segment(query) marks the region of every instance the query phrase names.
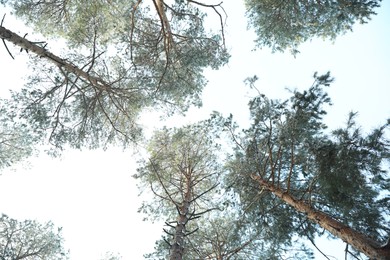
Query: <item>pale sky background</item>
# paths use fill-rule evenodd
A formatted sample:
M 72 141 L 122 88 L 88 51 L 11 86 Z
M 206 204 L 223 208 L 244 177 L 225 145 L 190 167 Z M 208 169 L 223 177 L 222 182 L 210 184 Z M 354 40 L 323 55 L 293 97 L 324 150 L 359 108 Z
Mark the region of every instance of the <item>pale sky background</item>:
M 149 114 L 141 119 L 148 131 L 166 124 L 172 126 L 207 118 L 211 111 L 219 111 L 227 115 L 231 112 L 243 128 L 248 122 L 248 100 L 255 95 L 242 81 L 249 76 L 258 75 L 257 88 L 269 97 L 283 99 L 289 96 L 284 87 L 304 89 L 309 87 L 313 81 L 312 76 L 315 71 L 322 73 L 329 71 L 337 79 L 328 90 L 334 104 L 329 110 L 325 121 L 333 128 L 343 125 L 350 111 L 359 111 L 358 121 L 367 131 L 383 123 L 390 115 L 390 2 L 385 0 L 378 12 L 368 24 L 355 26 L 353 32 L 337 38 L 335 43 L 319 40 L 314 40 L 301 46 L 299 55 L 295 58 L 288 53 L 282 54 L 273 54 L 267 49 L 251 51 L 254 47 L 254 33 L 248 31 L 242 1 L 225 1 L 224 5 L 227 13 L 226 38 L 232 57 L 228 65 L 218 71 L 207 71 L 206 75 L 209 80 L 209 84 L 203 93 L 203 107 L 199 109 L 191 109 L 186 118 L 174 117 L 166 122 L 158 122 L 157 117 Z M 66 151 L 62 157 L 54 159 L 42 154 L 37 158 L 29 158 L 30 165 L 27 169 L 18 165 L 0 172 L 0 212 L 19 219 L 36 219 L 42 222 L 52 220 L 57 226 L 62 226 L 65 239 L 65 246 L 70 249 L 71 260 L 97 260 L 107 251 L 118 252 L 126 259 L 143 259 L 142 255 L 153 250 L 155 240 L 160 238 L 162 225 L 142 221 L 142 216 L 136 213 L 141 201 L 137 195 L 138 191 L 131 176 L 135 173 L 136 165 L 132 152 L 113 148 L 106 151 Z M 27 73 L 26 53 L 18 54 L 20 49 L 7 44 L 17 60 L 12 60 L 2 45 L 0 47 L 0 96 L 6 96 L 9 88 L 20 88 Z M 339 243 L 331 244 L 324 239 L 317 244 L 325 253 L 343 260 L 345 245 Z M 20 25 L 8 12 L 3 26 L 22 35 L 26 32 L 30 32 L 28 37 L 37 37 L 35 33 Z M 318 259 L 325 259 L 317 253 Z M 48 47 L 55 45 L 49 42 Z M 5 13 L 0 9 L 1 16 Z

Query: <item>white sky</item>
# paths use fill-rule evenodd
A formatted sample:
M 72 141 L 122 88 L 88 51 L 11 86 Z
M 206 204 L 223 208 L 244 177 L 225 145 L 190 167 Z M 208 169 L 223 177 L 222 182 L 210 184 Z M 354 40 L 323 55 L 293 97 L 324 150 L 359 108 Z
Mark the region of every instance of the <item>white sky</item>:
M 369 24 L 354 26 L 354 32 L 337 38 L 334 44 L 316 39 L 300 47 L 301 53 L 295 59 L 289 54 L 271 54 L 268 49 L 252 52 L 254 35 L 247 31 L 242 1 L 227 1 L 224 6 L 228 14 L 227 27 L 227 43 L 231 50 L 232 57 L 228 65 L 218 71 L 206 71 L 209 84 L 203 94 L 203 109 L 191 109 L 187 118 L 172 117 L 166 124 L 175 125 L 206 118 L 214 110 L 227 114 L 232 113 L 244 128 L 248 121 L 248 110 L 247 103 L 254 94 L 243 83 L 244 78 L 257 74 L 260 79 L 257 84 L 258 89 L 270 97 L 282 99 L 289 96 L 284 87 L 308 88 L 311 84 L 313 72 L 326 73 L 329 69 L 336 80 L 328 91 L 334 103 L 325 119 L 332 128 L 340 126 L 345 122 L 348 111 L 359 111 L 358 121 L 367 130 L 382 123 L 390 114 L 390 1 L 383 1 L 377 15 Z M 18 166 L 0 172 L 0 212 L 15 218 L 45 221 L 52 220 L 57 226 L 62 226 L 67 248 L 71 249 L 71 259 L 97 259 L 107 251 L 119 252 L 125 259 L 143 259 L 142 255 L 152 250 L 156 239 L 160 238 L 161 226 L 142 221 L 142 216 L 136 213 L 141 201 L 137 196 L 138 191 L 132 178 L 136 167 L 134 156 L 131 152 L 123 152 L 119 149 L 110 149 L 106 151 L 68 151 L 60 158 L 54 159 L 42 154 L 37 158 L 30 158 L 31 166 L 27 169 Z M 0 95 L 5 96 L 8 88 L 19 88 L 23 83 L 22 79 L 26 74 L 26 53 L 19 54 L 19 49 L 7 44 L 12 53 L 16 55 L 16 60 L 11 59 L 4 48 L 0 46 Z M 330 245 L 322 240 L 318 245 L 325 252 L 339 259 L 344 257 L 344 245 L 340 244 Z M 5 27 L 23 35 L 28 30 L 20 26 L 8 13 L 4 23 Z M 157 121 L 157 116 L 149 115 L 141 122 L 150 130 L 165 124 Z M 31 32 L 28 37 L 37 37 Z

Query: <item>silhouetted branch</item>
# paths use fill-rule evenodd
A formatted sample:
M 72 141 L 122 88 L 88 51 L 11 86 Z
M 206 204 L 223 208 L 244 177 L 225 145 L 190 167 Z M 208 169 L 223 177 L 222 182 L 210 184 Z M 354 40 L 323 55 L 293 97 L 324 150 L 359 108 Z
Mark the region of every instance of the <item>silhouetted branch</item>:
M 4 39 L 3 37 L 2 39 L 3 43 L 9 55 L 10 55 L 13 60 L 14 58 L 14 57 L 9 50 L 7 45 L 6 44 L 5 40 Z M 2 19 L 0 27 L 1 26 L 2 27 L 5 17 L 6 14 L 4 14 Z
M 224 48 L 225 46 L 225 39 L 224 28 L 224 24 L 222 16 L 220 13 L 219 11 L 218 13 L 217 7 L 221 8 L 227 18 L 227 14 L 226 12 L 222 6 L 223 1 L 218 4 L 213 4 L 215 5 L 210 4 L 206 4 L 192 0 L 186 0 L 190 3 L 193 3 L 200 6 L 211 8 L 216 12 L 220 19 L 221 31 L 223 43 Z

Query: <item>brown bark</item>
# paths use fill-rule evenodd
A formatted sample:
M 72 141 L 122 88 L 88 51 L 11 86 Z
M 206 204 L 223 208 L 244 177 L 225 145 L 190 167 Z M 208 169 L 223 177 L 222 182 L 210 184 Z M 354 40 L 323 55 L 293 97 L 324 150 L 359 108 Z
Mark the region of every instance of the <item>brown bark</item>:
M 164 35 L 169 43 L 169 44 L 173 43 L 172 35 L 172 31 L 170 25 L 169 19 L 167 17 L 166 13 L 164 9 L 164 1 L 162 0 L 153 0 L 155 7 L 160 18 L 161 25 L 164 33 Z
M 91 83 L 95 87 L 100 90 L 106 90 L 109 88 L 109 84 L 108 84 L 101 79 L 97 77 L 93 76 L 79 68 L 75 65 L 66 60 L 59 57 L 50 52 L 46 49 L 33 42 L 31 42 L 15 33 L 9 30 L 2 26 L 0 26 L 0 38 L 8 41 L 22 48 L 35 54 L 62 68 L 68 72 L 72 73 L 81 78 Z
M 274 186 L 256 175 L 251 177 L 263 187 L 268 190 L 298 211 L 306 214 L 308 219 L 318 224 L 335 236 L 340 238 L 345 242 L 351 245 L 356 249 L 373 259 L 378 259 L 385 260 L 390 259 L 390 249 L 386 246 L 381 246 L 380 244 L 361 233 L 336 220 L 325 213 L 312 208 L 309 204 L 301 200 L 295 198 L 283 190 Z

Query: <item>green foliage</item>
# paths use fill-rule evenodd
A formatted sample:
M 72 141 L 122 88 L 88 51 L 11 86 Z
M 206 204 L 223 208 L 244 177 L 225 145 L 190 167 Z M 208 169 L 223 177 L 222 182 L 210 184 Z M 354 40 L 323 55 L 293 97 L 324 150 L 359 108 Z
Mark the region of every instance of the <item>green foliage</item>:
M 200 259 L 232 259 L 236 260 L 253 259 L 268 259 L 272 260 L 287 259 L 313 259 L 311 250 L 307 249 L 304 245 L 295 246 L 278 243 L 274 243 L 266 239 L 272 236 L 269 229 L 264 232 L 259 230 L 267 227 L 260 228 L 261 224 L 255 224 L 259 229 L 255 229 L 250 225 L 254 223 L 237 213 L 237 209 L 229 208 L 221 212 L 206 214 L 201 218 L 197 219 L 195 227 L 198 228 L 196 232 L 192 233 L 190 238 L 187 242 L 183 259 L 187 260 Z M 162 239 L 156 241 L 155 252 L 144 255 L 146 259 L 168 259 L 170 247 L 167 243 L 168 235 L 163 235 Z M 190 223 L 190 228 L 194 227 L 194 223 Z
M 54 231 L 54 225 L 50 222 L 43 224 L 41 224 L 35 221 L 27 220 L 20 222 L 3 214 L 0 218 L 0 258 L 3 260 L 26 259 L 27 260 L 32 259 L 36 260 L 40 259 L 45 260 L 54 260 L 67 259 L 67 253 L 63 247 L 63 239 L 60 230 Z
M 381 0 L 365 0 L 347 1 L 343 0 L 331 1 L 327 0 L 313 1 L 304 1 L 300 0 L 292 1 L 277 0 L 273 1 L 265 0 L 245 0 L 247 10 L 247 14 L 250 21 L 250 25 L 254 28 L 257 34 L 257 45 L 260 47 L 264 46 L 269 47 L 274 51 L 282 51 L 289 49 L 295 54 L 299 45 L 315 37 L 334 39 L 339 35 L 351 30 L 355 22 L 365 23 L 375 14 L 374 9 L 379 7 Z
M 176 1 L 169 5 L 164 3 L 164 8 L 160 9 L 146 1 L 103 1 L 68 1 L 60 0 L 46 1 L 24 0 L 22 1 L 8 1 L 8 5 L 31 26 L 43 34 L 66 40 L 66 45 L 70 48 L 62 58 L 71 66 L 79 67 L 90 76 L 96 77 L 101 84 L 96 84 L 91 80 L 85 79 L 66 66 L 49 64 L 46 59 L 35 58 L 31 66 L 34 70 L 26 87 L 21 93 L 15 93 L 13 101 L 23 104 L 23 117 L 31 118 L 33 124 L 42 125 L 42 129 L 47 130 L 50 140 L 56 147 L 61 148 L 66 144 L 77 148 L 83 146 L 92 147 L 105 146 L 110 143 L 118 143 L 126 145 L 137 141 L 140 135 L 140 129 L 137 125 L 140 113 L 146 108 L 163 108 L 169 114 L 178 111 L 184 112 L 192 105 L 201 106 L 200 94 L 207 82 L 202 73 L 205 67 L 218 68 L 227 62 L 229 56 L 224 46 L 223 34 L 210 32 L 203 24 L 205 15 L 204 7 L 182 1 Z
M 332 215 L 338 216 L 358 230 L 376 237 L 381 237 L 381 229 L 385 228 L 386 224 L 384 217 L 384 213 L 389 211 L 387 205 L 380 202 L 381 192 L 387 191 L 381 188 L 389 181 L 383 162 L 390 159 L 389 147 L 390 143 L 385 137 L 385 130 L 389 125 L 388 123 L 374 130 L 365 137 L 355 121 L 356 113 L 350 113 L 346 127 L 332 131 L 331 140 L 325 140 L 322 145 L 316 144 L 316 148 L 313 152 L 317 167 L 318 185 L 318 189 L 326 203 L 325 206 Z
M 27 122 L 17 117 L 17 109 L 14 104 L 0 98 L 0 168 L 11 166 L 12 164 L 22 160 L 27 157 L 33 154 L 35 150 L 34 147 L 41 137 L 42 133 L 39 131 L 33 131 L 31 126 L 29 126 Z
M 68 145 L 74 148 L 80 148 L 84 146 L 89 148 L 106 147 L 112 143 L 124 146 L 138 140 L 141 135 L 141 129 L 136 121 L 145 102 L 141 94 L 136 92 L 129 96 L 130 89 L 124 90 L 118 89 L 104 93 L 82 82 L 76 83 L 80 80 L 75 75 L 69 75 L 65 78 L 57 74 L 53 83 L 51 76 L 53 72 L 52 67 L 42 63 L 35 75 L 30 77 L 30 82 L 20 92 L 12 92 L 12 98 L 8 101 L 16 108 L 6 113 L 15 113 L 15 116 L 26 123 L 31 131 L 40 133 L 43 141 L 49 141 L 54 147 L 53 152 L 57 152 Z
M 145 188 L 153 190 L 154 198 L 150 201 L 145 202 L 140 210 L 151 218 L 166 219 L 165 233 L 160 241 L 156 243 L 155 252 L 144 256 L 150 259 L 167 259 L 172 249 L 173 237 L 178 236 L 177 229 L 181 219 L 185 219 L 185 234 L 183 259 L 206 259 L 218 253 L 235 255 L 234 248 L 247 246 L 251 241 L 244 245 L 239 244 L 245 239 L 249 240 L 246 235 L 241 239 L 236 229 L 232 229 L 235 223 L 233 218 L 221 217 L 226 213 L 222 213 L 224 208 L 219 185 L 221 181 L 222 169 L 219 159 L 218 133 L 214 131 L 214 119 L 179 128 L 158 130 L 149 142 L 148 149 L 150 154 L 150 158 L 141 162 L 136 178 L 140 179 Z M 186 203 L 188 209 L 184 218 L 182 218 Z M 221 241 L 213 241 L 219 232 Z M 215 248 L 215 243 L 221 243 L 219 248 Z M 233 236 L 236 240 L 230 240 Z
M 140 210 L 144 213 L 148 214 L 151 219 L 175 219 L 177 214 L 176 206 L 183 203 L 186 186 L 186 182 L 190 177 L 192 189 L 191 192 L 192 203 L 191 212 L 197 213 L 202 212 L 215 207 L 210 199 L 206 199 L 215 196 L 216 189 L 219 182 L 219 177 L 222 173 L 221 166 L 218 162 L 217 154 L 219 145 L 216 141 L 217 136 L 212 131 L 213 125 L 209 122 L 205 121 L 194 125 L 190 125 L 180 128 L 175 128 L 171 129 L 165 128 L 155 132 L 148 144 L 149 159 L 140 161 L 140 166 L 137 170 L 138 172 L 134 177 L 140 180 L 141 187 L 144 191 L 151 189 L 156 198 L 151 202 L 145 202 Z
M 305 217 L 261 187 L 258 183 L 253 181 L 252 176 L 257 175 L 271 184 L 298 198 L 303 200 L 314 208 L 323 211 L 353 228 L 369 236 L 374 237 L 383 242 L 387 235 L 388 223 L 385 217 L 389 214 L 388 199 L 382 199 L 389 194 L 387 188 L 389 177 L 385 167 L 389 159 L 390 144 L 385 135 L 389 122 L 375 129 L 365 136 L 355 122 L 355 114 L 351 114 L 345 128 L 329 132 L 322 119 L 326 113 L 324 107 L 330 100 L 323 88 L 331 83 L 332 79 L 329 74 L 321 76 L 315 75 L 315 83 L 305 92 L 294 91 L 291 98 L 284 101 L 270 100 L 263 95 L 254 98 L 250 103 L 252 125 L 238 136 L 234 132 L 235 127 L 232 118 L 227 119 L 225 126 L 234 136 L 236 151 L 227 166 L 230 172 L 226 178 L 227 183 L 239 197 L 240 206 L 254 223 L 263 223 L 258 228 L 269 227 L 272 237 L 263 237 L 275 243 L 289 244 L 295 235 L 307 237 L 313 242 L 315 235 L 322 235 L 322 228 L 311 225 Z
M 180 211 L 179 207 L 186 201 L 186 180 L 189 176 L 185 174 L 189 168 L 193 174 L 191 178 L 193 185 L 191 189 L 191 206 L 188 223 L 186 223 L 186 232 L 183 259 L 254 259 L 263 258 L 278 259 L 296 254 L 310 259 L 311 252 L 305 248 L 297 248 L 288 243 L 279 243 L 286 240 L 281 232 L 275 235 L 269 225 L 288 229 L 291 220 L 276 218 L 274 223 L 262 221 L 258 218 L 251 218 L 246 211 L 240 208 L 236 197 L 225 191 L 223 174 L 218 156 L 220 147 L 216 142 L 220 134 L 218 125 L 225 123 L 215 113 L 210 120 L 176 129 L 164 129 L 156 132 L 150 141 L 148 147 L 150 158 L 142 161 L 138 173 L 135 177 L 139 179 L 144 190 L 151 190 L 154 195 L 150 200 L 145 202 L 140 210 L 153 220 L 158 219 L 166 220 L 165 233 L 157 243 L 153 253 L 144 256 L 149 259 L 167 259 L 171 249 L 171 237 L 175 234 L 176 224 Z M 293 248 L 297 250 L 293 253 L 288 251 Z M 273 206 L 265 203 L 264 206 Z M 244 191 L 248 187 L 242 187 Z
M 250 228 L 249 220 L 238 214 L 237 209 L 229 208 L 222 213 L 206 217 L 201 220 L 200 228 L 197 232 L 193 234 L 187 249 L 185 259 L 232 259 L 236 260 L 253 259 L 288 259 L 288 257 L 292 257 L 296 259 L 310 259 L 311 252 L 305 248 L 287 247 L 281 243 L 277 244 L 272 244 L 266 239 L 267 235 L 266 233 L 257 229 Z M 296 252 L 287 252 L 292 249 Z
M 212 119 L 180 128 L 157 130 L 148 145 L 149 158 L 141 161 L 136 176 L 143 189 L 152 191 L 153 200 L 144 202 L 140 210 L 153 220 L 164 219 L 167 225 L 163 238 L 156 243 L 156 251 L 146 257 L 156 259 L 167 259 L 177 225 L 184 224 L 185 252 L 184 259 L 280 259 L 284 258 L 313 259 L 312 252 L 305 247 L 301 238 L 305 237 L 312 241 L 322 230 L 310 223 L 305 217 L 253 181 L 253 176 L 259 176 L 264 180 L 363 233 L 382 241 L 389 230 L 386 216 L 390 215 L 388 192 L 390 187 L 388 173 L 384 167 L 390 157 L 389 142 L 384 136 L 390 121 L 366 135 L 356 125 L 354 112 L 350 114 L 346 127 L 329 132 L 323 120 L 330 99 L 323 88 L 329 86 L 333 80 L 328 73 L 321 76 L 314 74 L 314 84 L 305 92 L 293 91 L 290 99 L 283 101 L 269 99 L 261 94 L 249 102 L 252 125 L 239 135 L 234 134 L 238 127 L 231 116 L 224 121 L 216 114 Z M 95 148 L 113 143 L 125 146 L 138 141 L 142 131 L 137 123 L 144 108 L 164 108 L 169 114 L 178 111 L 184 112 L 192 105 L 201 106 L 200 94 L 206 82 L 202 71 L 208 67 L 216 69 L 226 63 L 229 57 L 224 47 L 224 32 L 211 32 L 203 25 L 207 7 L 217 10 L 218 5 L 210 6 L 193 1 L 149 1 L 99 0 L 95 1 L 63 0 L 37 1 L 33 0 L 1 0 L 0 3 L 9 5 L 17 15 L 44 35 L 65 40 L 68 50 L 63 57 L 66 64 L 51 64 L 41 57 L 32 60 L 30 82 L 19 92 L 14 92 L 11 100 L 3 102 L 0 108 L 0 169 L 31 154 L 35 143 L 47 139 L 59 150 L 66 146 Z M 299 45 L 315 37 L 335 39 L 339 35 L 351 30 L 355 22 L 366 23 L 375 12 L 381 1 L 358 0 L 354 1 L 290 1 L 246 0 L 250 23 L 258 35 L 257 44 L 279 52 L 289 49 L 295 54 Z M 0 251 L 5 259 L 15 259 L 32 252 L 42 259 L 62 259 L 67 257 L 62 248 L 62 236 L 52 231 L 53 223 L 42 225 L 33 221 L 18 222 L 3 215 L 0 220 Z M 219 133 L 216 126 L 222 126 L 229 131 L 235 144 L 234 155 L 230 157 L 226 165 L 227 175 L 220 163 Z M 106 254 L 107 259 L 119 259 L 114 254 Z M 246 81 L 253 86 L 257 78 L 253 77 Z M 79 68 L 88 76 L 82 76 L 73 68 Z M 183 215 L 186 223 L 178 223 Z
M 197 6 L 189 5 L 183 1 L 176 1 L 171 6 L 167 5 L 165 11 L 168 18 L 171 32 L 167 32 L 168 28 L 162 28 L 159 14 L 144 1 L 125 1 L 121 0 L 111 1 L 72 1 L 54 0 L 49 2 L 27 0 L 23 1 L 16 1 L 12 4 L 18 16 L 25 18 L 29 25 L 35 25 L 38 30 L 51 35 L 64 37 L 75 48 L 85 47 L 89 49 L 96 48 L 103 52 L 107 46 L 116 51 L 109 58 L 118 61 L 118 68 L 113 69 L 109 66 L 111 72 L 120 71 L 131 81 L 127 84 L 134 88 L 137 86 L 145 91 L 150 90 L 158 100 L 174 101 L 176 105 L 187 106 L 189 102 L 199 104 L 199 92 L 205 83 L 201 73 L 204 68 L 209 66 L 216 68 L 225 63 L 228 57 L 219 34 L 207 33 L 203 25 L 204 13 Z M 166 37 L 172 37 L 168 47 Z

